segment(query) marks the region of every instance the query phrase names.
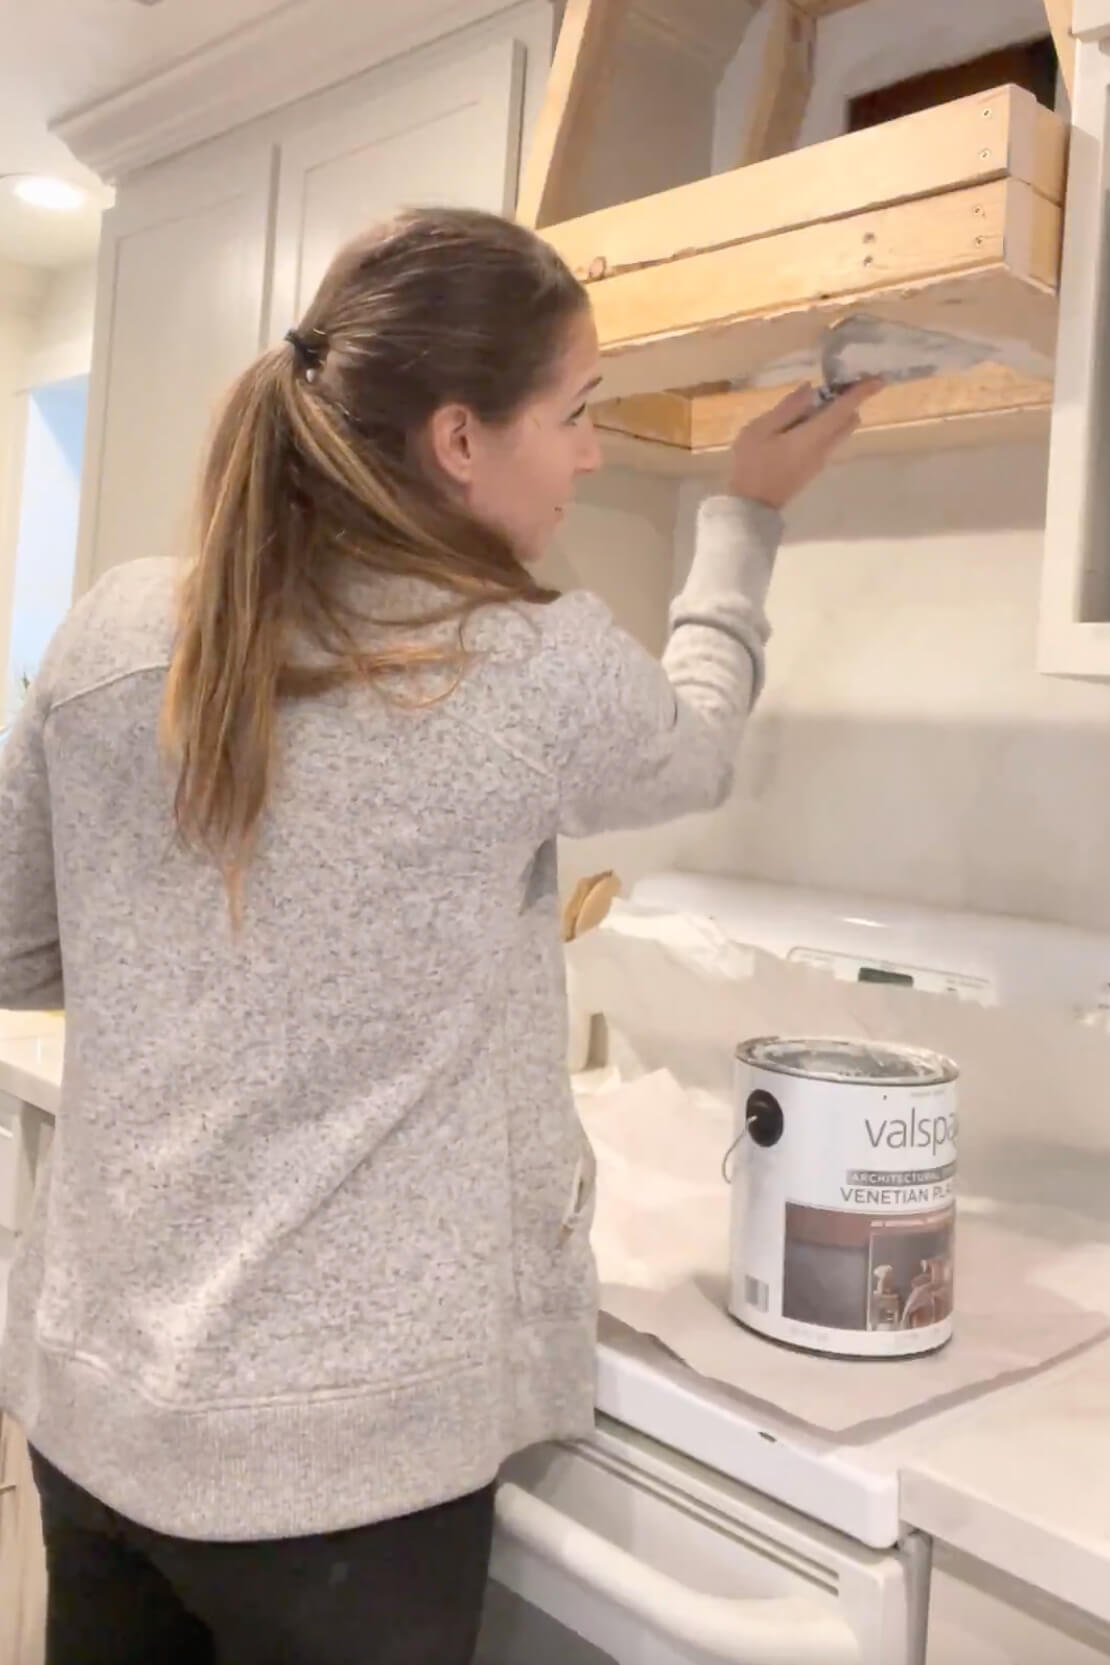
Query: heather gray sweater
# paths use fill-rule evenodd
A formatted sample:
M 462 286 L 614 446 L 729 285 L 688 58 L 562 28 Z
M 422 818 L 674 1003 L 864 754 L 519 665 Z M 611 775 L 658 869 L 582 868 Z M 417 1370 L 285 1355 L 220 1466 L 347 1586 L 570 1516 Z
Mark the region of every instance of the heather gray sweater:
M 581 1436 L 592 1424 L 595 1287 L 589 1244 L 593 1171 L 567 1083 L 555 837 L 654 822 L 718 804 L 729 790 L 735 751 L 761 675 L 764 597 L 780 523 L 771 511 L 717 497 L 702 508 L 694 570 L 677 605 L 663 667 L 617 628 L 599 601 L 577 592 L 544 609 L 490 609 L 477 624 L 479 657 L 447 701 L 402 713 L 368 690 L 337 692 L 283 709 L 281 777 L 248 881 L 245 928 L 233 938 L 219 877 L 176 846 L 156 730 L 172 636 L 173 568 L 157 561 L 116 568 L 76 606 L 57 637 L 0 759 L 0 1006 L 66 1006 L 66 1068 L 56 1140 L 11 1281 L 0 1396 L 47 1458 L 95 1495 L 139 1522 L 182 1536 L 241 1539 L 323 1532 L 415 1510 L 488 1483 L 512 1451 L 547 1438 Z

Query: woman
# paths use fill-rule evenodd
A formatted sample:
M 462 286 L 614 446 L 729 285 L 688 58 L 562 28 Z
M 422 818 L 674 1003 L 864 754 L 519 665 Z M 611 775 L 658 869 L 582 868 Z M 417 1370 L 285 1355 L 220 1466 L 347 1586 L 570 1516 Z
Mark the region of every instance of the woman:
M 162 560 L 117 568 L 78 604 L 56 639 L 5 751 L 0 786 L 0 1005 L 67 1008 L 66 1080 L 52 1159 L 11 1285 L 0 1394 L 32 1442 L 49 1561 L 49 1664 L 463 1665 L 472 1655 L 485 1583 L 496 1472 L 513 1450 L 591 1428 L 595 1294 L 589 1244 L 591 1171 L 566 1080 L 555 836 L 656 821 L 720 803 L 762 668 L 763 604 L 783 507 L 854 424 L 864 387 L 814 416 L 804 390 L 747 430 L 732 450 L 725 493 L 702 508 L 694 566 L 662 669 L 588 595 L 552 596 L 532 570 L 599 451 L 585 406 L 600 371 L 586 294 L 550 249 L 524 229 L 474 212 L 407 213 L 340 255 L 298 328 L 239 378 L 220 420 L 204 472 L 195 549 L 183 590 Z

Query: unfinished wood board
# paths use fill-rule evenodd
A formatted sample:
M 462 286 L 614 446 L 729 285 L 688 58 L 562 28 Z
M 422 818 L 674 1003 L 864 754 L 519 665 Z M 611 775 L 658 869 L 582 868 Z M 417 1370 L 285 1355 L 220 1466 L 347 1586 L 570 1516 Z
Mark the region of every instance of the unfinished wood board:
M 816 23 L 789 0 L 764 0 L 771 11 L 763 42 L 757 84 L 747 111 L 736 165 L 745 166 L 794 150 L 812 91 L 814 67 Z
M 834 462 L 850 461 L 857 458 L 942 451 L 950 449 L 1046 441 L 1052 413 L 1048 404 L 1030 404 L 1002 410 L 974 412 L 858 430 L 833 457 Z M 723 476 L 727 446 L 691 450 L 643 439 L 619 430 L 599 426 L 598 433 L 606 465 L 678 478 L 695 477 L 709 481 Z
M 582 167 L 605 86 L 613 68 L 617 44 L 628 15 L 630 0 L 566 0 L 564 15 L 542 107 L 523 174 L 518 201 L 518 217 L 523 223 L 541 227 L 565 215 L 576 176 Z
M 863 310 L 924 327 L 948 328 L 992 342 L 1017 343 L 1025 355 L 1019 367 L 1037 373 L 1033 359 L 1051 361 L 1054 346 L 1061 210 L 1015 181 L 998 181 L 972 190 L 959 191 L 723 249 L 623 275 L 593 286 L 591 292 L 604 359 L 604 393 L 609 397 L 682 388 L 717 379 L 747 379 L 766 370 L 775 360 L 812 350 L 828 324 L 849 311 Z
M 691 396 L 647 395 L 605 402 L 593 407 L 593 419 L 598 429 L 623 432 L 634 438 L 682 447 L 695 452 L 726 448 L 744 425 L 764 415 L 784 395 L 782 386 L 731 390 Z M 919 382 L 893 384 L 862 408 L 861 428 L 878 429 L 921 424 L 965 416 L 1003 413 L 1021 409 L 1050 409 L 1052 398 L 1052 382 L 1026 377 L 1001 365 L 985 364 L 973 370 L 933 377 Z
M 1071 31 L 1074 0 L 1044 0 L 1045 11 L 1059 60 L 1061 73 L 1069 98 L 1074 98 L 1075 41 Z
M 934 377 L 920 382 L 891 385 L 862 408 L 860 425 L 865 430 L 945 420 L 959 416 L 1002 412 L 1023 408 L 1051 408 L 1052 383 L 1020 375 L 1002 366 L 987 364 L 968 372 Z M 727 446 L 742 426 L 770 409 L 782 395 L 781 388 L 760 388 L 700 397 L 690 402 L 690 448 L 696 450 Z M 632 400 L 623 403 L 634 406 L 638 401 Z
M 870 129 L 544 228 L 543 234 L 583 280 L 608 279 L 637 268 L 852 215 L 868 208 L 891 205 L 1008 176 L 1023 182 L 1054 203 L 1063 202 L 1066 176 L 1067 126 L 1022 89 L 1006 88 L 915 114 L 881 128 Z

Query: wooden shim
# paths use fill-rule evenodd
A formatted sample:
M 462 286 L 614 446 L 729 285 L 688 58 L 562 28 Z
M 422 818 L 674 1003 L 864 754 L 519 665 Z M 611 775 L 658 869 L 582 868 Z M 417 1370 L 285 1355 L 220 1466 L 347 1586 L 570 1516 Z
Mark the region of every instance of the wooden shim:
M 746 166 L 794 150 L 812 91 L 815 53 L 816 23 L 790 0 L 763 0 L 770 10 L 757 86 L 745 119 L 737 166 Z
M 1070 100 L 1074 98 L 1075 39 L 1071 32 L 1074 0 L 1044 0 L 1044 7 L 1059 61 L 1061 73 Z
M 1065 188 L 1067 133 L 1066 125 L 1021 88 L 1005 88 L 931 109 L 896 121 L 545 228 L 544 235 L 583 280 L 609 279 L 638 268 L 842 218 L 870 208 L 888 206 L 1008 176 L 1028 184 L 1053 202 L 1062 202 Z
M 541 228 L 566 215 L 614 64 L 616 45 L 627 17 L 631 0 L 566 0 L 564 15 L 540 113 L 523 175 L 518 200 L 518 218 L 525 224 Z

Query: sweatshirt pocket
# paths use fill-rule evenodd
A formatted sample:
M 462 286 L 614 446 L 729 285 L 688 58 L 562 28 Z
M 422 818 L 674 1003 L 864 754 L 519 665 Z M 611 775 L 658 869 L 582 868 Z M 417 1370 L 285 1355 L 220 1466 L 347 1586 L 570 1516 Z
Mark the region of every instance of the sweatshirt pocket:
M 557 1319 L 580 1313 L 597 1302 L 597 1280 L 590 1240 L 596 1193 L 596 1158 L 575 1111 L 569 1107 L 558 1116 L 551 1138 L 519 1151 L 514 1162 L 514 1262 L 519 1310 L 526 1319 Z

